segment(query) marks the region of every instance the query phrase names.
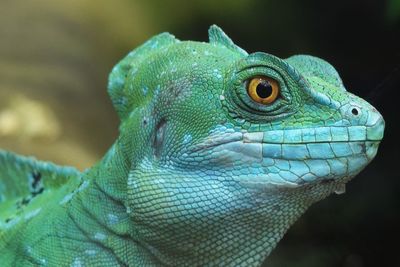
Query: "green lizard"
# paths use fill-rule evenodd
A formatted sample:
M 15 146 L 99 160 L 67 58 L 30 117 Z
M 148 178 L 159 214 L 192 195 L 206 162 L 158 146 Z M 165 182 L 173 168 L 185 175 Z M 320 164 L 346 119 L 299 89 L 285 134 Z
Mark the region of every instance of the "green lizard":
M 128 54 L 111 72 L 108 90 L 121 121 L 119 137 L 104 157 L 93 167 L 81 173 L 73 168 L 61 167 L 5 152 L 0 152 L 0 266 L 260 266 L 290 226 L 310 205 L 334 192 L 342 193 L 346 183 L 363 169 L 375 156 L 384 130 L 384 120 L 377 110 L 365 101 L 346 91 L 336 70 L 326 62 L 316 57 L 299 55 L 284 59 L 260 52 L 249 54 L 234 44 L 219 27 L 213 25 L 209 31 L 209 43 L 182 41 L 167 33 L 156 36 Z

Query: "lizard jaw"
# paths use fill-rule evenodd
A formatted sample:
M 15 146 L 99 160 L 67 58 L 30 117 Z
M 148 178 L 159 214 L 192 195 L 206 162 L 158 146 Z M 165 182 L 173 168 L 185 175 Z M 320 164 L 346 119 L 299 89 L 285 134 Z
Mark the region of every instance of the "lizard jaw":
M 219 132 L 211 134 L 205 141 L 195 146 L 186 156 L 194 156 L 201 157 L 208 168 L 216 169 L 220 168 L 231 174 L 234 180 L 239 181 L 243 184 L 251 186 L 256 185 L 264 187 L 274 186 L 292 188 L 325 181 L 334 181 L 337 186 L 337 193 L 344 191 L 344 184 L 361 171 L 376 155 L 379 143 L 383 136 L 384 120 L 379 120 L 372 126 L 341 126 L 280 130 L 264 132 Z

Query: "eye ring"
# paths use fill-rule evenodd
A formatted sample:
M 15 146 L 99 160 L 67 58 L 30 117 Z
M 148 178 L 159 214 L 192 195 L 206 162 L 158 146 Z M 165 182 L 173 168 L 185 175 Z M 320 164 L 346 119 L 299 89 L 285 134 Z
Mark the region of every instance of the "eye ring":
M 256 102 L 261 104 L 266 105 L 273 103 L 277 98 L 279 94 L 280 89 L 277 81 L 271 78 L 264 76 L 256 76 L 258 77 L 253 77 L 248 84 L 247 89 L 248 94 L 252 100 Z

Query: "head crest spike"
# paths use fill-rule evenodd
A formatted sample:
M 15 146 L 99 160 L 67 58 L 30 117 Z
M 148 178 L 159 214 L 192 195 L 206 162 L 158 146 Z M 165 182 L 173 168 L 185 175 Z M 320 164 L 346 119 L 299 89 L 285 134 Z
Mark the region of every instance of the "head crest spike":
M 247 52 L 235 44 L 233 42 L 223 31 L 221 28 L 216 25 L 212 25 L 209 29 L 208 34 L 209 32 L 209 40 L 210 44 L 218 45 L 222 45 L 245 56 L 249 55 L 248 54 Z

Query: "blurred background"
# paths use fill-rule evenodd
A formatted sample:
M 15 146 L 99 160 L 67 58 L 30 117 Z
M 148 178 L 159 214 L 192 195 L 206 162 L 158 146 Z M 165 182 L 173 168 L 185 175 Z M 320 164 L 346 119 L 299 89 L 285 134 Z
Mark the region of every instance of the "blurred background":
M 400 236 L 400 171 L 398 167 L 400 148 L 399 116 L 397 92 L 400 88 L 400 0 L 307 1 L 283 0 L 196 0 L 192 1 L 132 0 L 73 0 L 63 1 L 41 0 L 0 0 L 0 148 L 85 169 L 101 157 L 117 136 L 118 120 L 106 92 L 107 76 L 114 64 L 135 47 L 157 33 L 169 31 L 180 39 L 206 41 L 208 26 L 218 24 L 240 46 L 249 52 L 264 51 L 284 58 L 294 54 L 311 54 L 325 59 L 334 65 L 341 75 L 348 90 L 370 101 L 384 115 L 387 125 L 384 139 L 377 157 L 368 168 L 349 184 L 345 195 L 331 197 L 313 206 L 290 230 L 264 265 L 271 267 L 293 266 L 316 267 L 344 266 L 349 267 L 374 266 L 400 266 L 398 252 Z

